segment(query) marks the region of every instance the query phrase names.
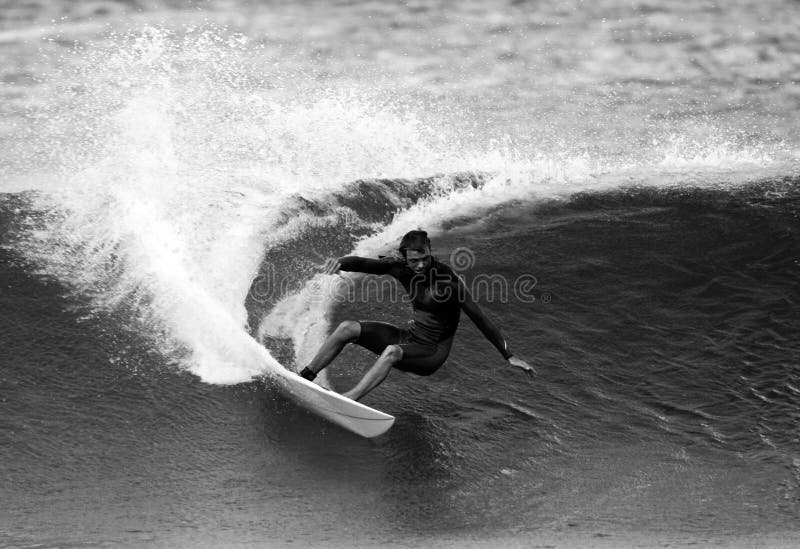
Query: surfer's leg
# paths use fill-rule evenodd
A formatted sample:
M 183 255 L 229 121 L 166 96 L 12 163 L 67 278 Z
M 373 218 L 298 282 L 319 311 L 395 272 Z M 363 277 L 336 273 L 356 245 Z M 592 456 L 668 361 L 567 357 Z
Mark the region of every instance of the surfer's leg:
M 421 376 L 427 376 L 436 372 L 448 358 L 453 341 L 453 336 L 448 339 L 443 341 L 435 345 L 415 343 L 407 343 L 399 345 L 403 351 L 403 359 L 393 366 L 399 370 L 415 374 Z
M 383 382 L 394 365 L 403 359 L 403 349 L 398 345 L 388 345 L 375 363 L 367 372 L 355 387 L 342 395 L 353 400 L 359 400 L 369 392 Z
M 398 344 L 402 342 L 405 335 L 405 331 L 390 323 L 375 321 L 359 321 L 361 329 L 360 334 L 353 343 L 369 350 L 379 356 L 383 353 L 387 345 Z
M 329 365 L 347 344 L 356 340 L 361 335 L 361 326 L 359 322 L 355 321 L 343 321 L 338 326 L 325 341 L 309 364 L 305 367 L 300 374 L 308 379 L 313 379 L 317 373 Z

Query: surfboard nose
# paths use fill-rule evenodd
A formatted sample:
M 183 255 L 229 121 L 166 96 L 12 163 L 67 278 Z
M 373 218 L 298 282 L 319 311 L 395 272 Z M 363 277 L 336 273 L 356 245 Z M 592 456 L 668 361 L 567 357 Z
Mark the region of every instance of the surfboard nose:
M 367 438 L 371 438 L 381 435 L 390 429 L 395 421 L 395 417 L 350 399 L 307 380 L 295 373 L 288 370 L 277 372 L 276 380 L 281 392 L 301 407 L 351 432 Z

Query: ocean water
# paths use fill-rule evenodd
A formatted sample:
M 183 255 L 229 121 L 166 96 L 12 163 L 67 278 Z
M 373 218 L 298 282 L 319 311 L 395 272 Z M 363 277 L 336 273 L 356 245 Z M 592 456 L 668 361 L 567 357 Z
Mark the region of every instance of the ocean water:
M 786 0 L 718 2 L 639 1 L 557 2 L 490 1 L 434 2 L 65 1 L 1 2 L 0 6 L 0 547 L 495 547 L 793 547 L 800 543 L 800 352 L 797 345 L 800 266 L 800 4 Z M 320 273 L 330 256 L 389 254 L 406 230 L 428 229 L 436 256 L 457 269 L 514 351 L 538 369 L 533 379 L 508 366 L 465 316 L 448 362 L 431 378 L 394 373 L 363 402 L 397 416 L 395 427 L 377 439 L 363 440 L 293 406 L 272 385 L 274 371 L 304 364 L 335 325 L 346 318 L 406 322 L 410 311 L 395 286 L 371 277 L 327 277 Z M 352 386 L 375 357 L 348 347 L 320 380 L 340 392 Z

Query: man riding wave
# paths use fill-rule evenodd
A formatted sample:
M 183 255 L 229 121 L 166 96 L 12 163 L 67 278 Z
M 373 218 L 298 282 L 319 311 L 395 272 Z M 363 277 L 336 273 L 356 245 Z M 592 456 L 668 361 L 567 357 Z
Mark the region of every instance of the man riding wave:
M 299 374 L 312 381 L 320 371 L 330 364 L 348 343 L 356 343 L 380 356 L 355 387 L 342 395 L 357 401 L 384 381 L 392 368 L 426 377 L 438 370 L 448 357 L 459 321 L 462 309 L 509 363 L 531 375 L 535 370 L 523 360 L 512 354 L 502 333 L 481 310 L 460 278 L 450 267 L 440 262 L 431 255 L 431 243 L 425 231 L 409 231 L 402 239 L 398 250 L 403 258 L 390 257 L 375 259 L 352 256 L 329 260 L 326 265 L 326 274 L 336 274 L 338 270 L 392 276 L 398 280 L 408 294 L 414 314 L 408 327 L 400 328 L 390 323 L 374 321 L 343 321 L 324 342 L 315 356 Z

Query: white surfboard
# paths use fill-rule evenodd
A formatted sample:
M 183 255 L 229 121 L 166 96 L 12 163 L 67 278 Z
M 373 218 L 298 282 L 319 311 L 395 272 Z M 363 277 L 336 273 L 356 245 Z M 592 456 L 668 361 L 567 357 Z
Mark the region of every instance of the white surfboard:
M 284 394 L 300 406 L 350 431 L 367 438 L 375 437 L 387 431 L 394 423 L 395 417 L 350 399 L 307 380 L 295 373 L 288 370 L 280 370 L 275 377 L 278 384 Z

